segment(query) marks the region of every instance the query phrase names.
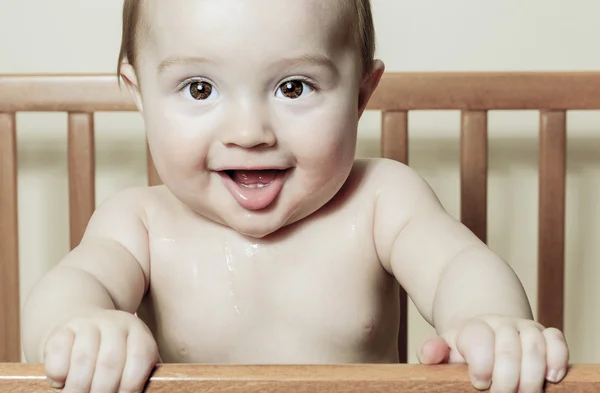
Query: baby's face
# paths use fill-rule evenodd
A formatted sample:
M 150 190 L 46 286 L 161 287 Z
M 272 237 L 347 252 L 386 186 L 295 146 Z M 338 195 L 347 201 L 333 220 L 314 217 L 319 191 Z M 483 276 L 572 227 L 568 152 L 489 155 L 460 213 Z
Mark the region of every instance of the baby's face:
M 173 194 L 194 211 L 247 235 L 262 237 L 311 214 L 333 197 L 343 184 L 352 166 L 355 152 L 357 124 L 360 116 L 359 97 L 362 79 L 359 49 L 352 43 L 347 20 L 340 17 L 339 3 L 349 0 L 177 0 L 176 5 L 166 0 L 151 0 L 145 17 L 150 29 L 138 54 L 139 64 L 137 78 L 141 90 L 139 99 L 155 164 L 163 181 Z

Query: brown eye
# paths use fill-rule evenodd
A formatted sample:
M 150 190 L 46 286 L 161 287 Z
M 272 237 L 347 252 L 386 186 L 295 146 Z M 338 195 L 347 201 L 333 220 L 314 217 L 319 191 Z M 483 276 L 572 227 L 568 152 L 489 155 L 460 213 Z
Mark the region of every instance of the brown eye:
M 302 82 L 297 80 L 292 80 L 294 81 L 289 81 L 280 86 L 281 92 L 286 98 L 295 99 L 300 97 L 304 91 L 304 87 Z
M 209 83 L 205 82 L 195 82 L 190 85 L 189 89 L 191 97 L 197 100 L 204 100 L 208 99 L 211 95 L 212 91 L 212 87 Z

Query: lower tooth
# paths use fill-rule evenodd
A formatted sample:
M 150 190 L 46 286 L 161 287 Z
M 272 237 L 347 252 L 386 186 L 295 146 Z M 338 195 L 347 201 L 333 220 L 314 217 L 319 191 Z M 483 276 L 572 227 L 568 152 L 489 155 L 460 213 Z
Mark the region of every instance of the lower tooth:
M 245 184 L 242 186 L 253 189 L 258 188 L 263 188 L 268 185 L 267 184 L 263 184 L 259 183 L 260 184 Z

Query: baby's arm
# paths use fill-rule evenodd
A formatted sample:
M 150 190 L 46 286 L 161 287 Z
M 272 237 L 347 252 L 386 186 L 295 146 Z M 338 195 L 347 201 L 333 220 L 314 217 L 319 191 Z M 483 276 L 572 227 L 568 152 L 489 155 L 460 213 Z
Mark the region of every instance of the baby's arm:
M 526 295 L 518 278 L 512 269 L 462 224 L 445 211 L 434 193 L 425 181 L 409 168 L 392 162 L 386 162 L 382 170 L 389 179 L 381 191 L 376 202 L 375 225 L 375 239 L 377 250 L 385 268 L 393 274 L 403 286 L 425 319 L 440 331 L 460 320 L 483 314 L 498 314 L 532 319 L 531 311 Z
M 536 391 L 548 373 L 550 380 L 560 379 L 565 370 L 568 355 L 562 334 L 554 329 L 545 329 L 532 320 L 532 313 L 525 291 L 517 276 L 507 263 L 494 253 L 469 230 L 445 211 L 427 183 L 408 167 L 391 161 L 385 161 L 377 172 L 387 181 L 380 186 L 375 209 L 375 245 L 384 267 L 402 284 L 422 315 L 446 342 L 449 352 L 439 351 L 440 341 L 432 341 L 433 345 L 424 346 L 419 358 L 424 362 L 465 361 L 470 364 L 471 377 L 477 387 L 486 388 L 493 378 L 497 388 L 515 389 L 518 384 L 525 391 Z
M 23 313 L 23 346 L 27 362 L 45 363 L 49 379 L 56 384 L 80 388 L 85 391 L 91 387 L 98 388 L 102 387 L 116 390 L 123 370 L 125 388 L 138 388 L 156 361 L 157 353 L 155 344 L 147 327 L 134 316 L 148 286 L 149 253 L 148 248 L 148 238 L 139 201 L 143 199 L 140 190 L 128 190 L 104 202 L 93 215 L 81 243 L 36 284 L 25 303 Z

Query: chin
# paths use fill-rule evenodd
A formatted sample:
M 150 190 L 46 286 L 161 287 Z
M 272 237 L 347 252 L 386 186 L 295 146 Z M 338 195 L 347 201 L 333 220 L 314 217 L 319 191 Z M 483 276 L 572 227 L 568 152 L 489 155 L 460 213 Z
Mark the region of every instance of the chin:
M 285 225 L 285 223 L 279 224 L 270 222 L 266 220 L 259 218 L 251 218 L 243 222 L 227 222 L 226 225 L 242 235 L 250 237 L 257 239 L 261 239 L 268 236 L 272 234 L 281 228 Z
M 283 229 L 300 221 L 311 212 L 300 212 L 292 207 L 284 211 L 281 210 L 281 206 L 275 205 L 263 210 L 238 212 L 225 216 L 221 216 L 221 219 L 224 224 L 242 235 L 258 239 L 264 238 L 274 234 Z

